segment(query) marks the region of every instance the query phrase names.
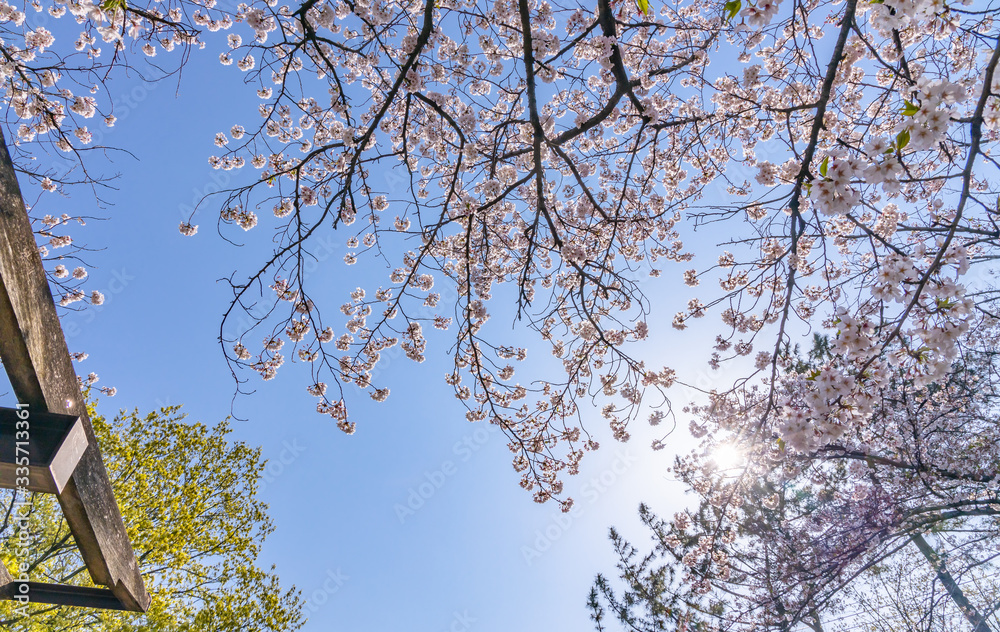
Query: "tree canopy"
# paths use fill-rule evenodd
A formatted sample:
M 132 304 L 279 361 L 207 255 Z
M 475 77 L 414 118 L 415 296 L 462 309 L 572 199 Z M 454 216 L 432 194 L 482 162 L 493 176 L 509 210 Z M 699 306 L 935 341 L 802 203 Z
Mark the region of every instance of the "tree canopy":
M 259 449 L 232 440 L 230 426 L 225 420 L 212 426 L 184 421 L 176 406 L 142 415 L 123 411 L 110 421 L 91 407 L 91 417 L 114 490 L 152 600 L 150 610 L 143 614 L 31 604 L 25 618 L 15 602 L 0 602 L 0 621 L 5 629 L 26 632 L 60 630 L 226 631 L 282 632 L 299 629 L 304 622 L 303 602 L 295 588 L 282 588 L 274 568 L 262 569 L 255 563 L 265 538 L 273 529 L 265 504 L 255 495 L 264 466 Z M 14 492 L 4 491 L 0 508 L 0 557 L 5 563 L 26 561 L 20 557 L 23 539 L 15 532 L 23 529 L 28 536 L 29 571 L 33 581 L 93 586 L 54 495 L 32 493 L 28 499 L 15 499 Z M 17 526 L 11 514 L 16 500 L 28 503 L 28 526 Z
M 276 249 L 262 256 L 260 268 L 232 278 L 233 301 L 223 320 L 247 311 L 256 325 L 233 341 L 219 334 L 237 380 L 246 368 L 269 380 L 289 357 L 314 368 L 306 390 L 345 432 L 354 432 L 342 386 L 353 383 L 381 402 L 390 392 L 372 376 L 382 354 L 397 347 L 418 363 L 426 354 L 425 325 L 453 331 L 454 371 L 445 377 L 473 419 L 500 425 L 510 440 L 514 468 L 539 502 L 555 497 L 568 508 L 562 479 L 601 438 L 583 425 L 578 401 L 595 397 L 616 440 L 626 440 L 646 390 L 666 390 L 680 378 L 673 367 L 633 353 L 664 318 L 652 318 L 640 278 L 665 274 L 694 287 L 671 322 L 678 330 L 710 312 L 720 319 L 711 367 L 733 366 L 738 384 L 759 376 L 770 382 L 762 417 L 747 421 L 747 432 L 766 435 L 770 426 L 801 422 L 812 430 L 792 433 L 796 448 L 820 445 L 853 423 L 868 424 L 871 417 L 848 402 L 872 396 L 862 376 L 880 371 L 890 358 L 924 381 L 944 375 L 972 311 L 990 309 L 993 293 L 968 289 L 969 270 L 995 256 L 997 198 L 992 147 L 998 137 L 997 52 L 993 4 L 918 2 L 706 2 L 555 4 L 540 0 L 256 3 L 228 6 L 178 0 L 146 6 L 122 2 L 37 5 L 54 16 L 69 14 L 82 26 L 73 53 L 59 48 L 54 35 L 11 6 L 6 24 L 8 120 L 18 119 L 16 142 L 25 153 L 38 143 L 70 152 L 85 148 L 92 135 L 82 123 L 99 115 L 109 125 L 115 118 L 97 84 L 113 68 L 177 49 L 187 55 L 219 33 L 231 49 L 219 61 L 237 66 L 258 89 L 260 120 L 239 122 L 216 136 L 215 169 L 255 172 L 222 199 L 219 221 L 236 230 L 272 230 Z M 780 353 L 805 326 L 836 332 L 835 321 L 857 323 L 836 351 L 846 362 L 821 383 L 833 405 L 806 417 L 777 396 Z M 343 263 L 382 256 L 393 268 L 382 287 L 346 289 L 339 320 L 315 301 L 304 271 L 316 238 L 339 230 L 351 250 Z M 524 336 L 487 323 L 500 301 L 562 362 L 563 372 L 534 375 L 524 368 Z M 696 252 L 683 246 L 695 227 L 710 227 L 724 251 Z M 441 303 L 441 287 L 458 294 L 454 304 Z
M 93 140 L 86 119 L 115 117 L 98 84 L 114 69 L 178 49 L 178 65 L 213 36 L 230 48 L 218 58 L 256 88 L 259 118 L 217 133 L 212 168 L 243 174 L 234 189 L 208 200 L 227 239 L 243 230 L 269 231 L 275 244 L 252 269 L 235 272 L 219 339 L 237 381 L 273 378 L 289 358 L 312 368 L 304 391 L 347 434 L 357 429 L 344 386 L 351 383 L 379 402 L 391 394 L 376 374 L 379 361 L 396 350 L 419 363 L 427 355 L 428 327 L 452 332 L 454 365 L 443 378 L 467 408 L 468 420 L 499 425 L 509 439 L 513 468 L 537 501 L 572 506 L 563 481 L 606 436 L 625 442 L 636 419 L 677 421 L 669 387 L 689 381 L 670 358 L 643 356 L 649 336 L 711 316 L 709 368 L 728 382 L 682 412 L 704 449 L 679 461 L 676 470 L 704 502 L 672 525 L 665 547 L 680 554 L 682 595 L 713 595 L 737 583 L 745 608 L 732 625 L 789 626 L 814 616 L 859 572 L 892 557 L 892 546 L 920 547 L 926 531 L 981 533 L 954 541 L 963 552 L 993 541 L 997 460 L 993 352 L 998 313 L 990 263 L 998 256 L 1000 193 L 995 154 L 1000 132 L 1000 50 L 996 2 L 925 0 L 707 0 L 555 2 L 544 0 L 312 0 L 286 5 L 277 0 L 225 5 L 212 0 L 133 3 L 84 1 L 35 5 L 53 16 L 71 15 L 81 27 L 72 52 L 11 5 L 3 15 L 8 130 L 25 158 L 40 147 L 80 153 Z M 344 287 L 340 309 L 318 298 L 326 282 L 307 275 L 314 243 L 339 234 L 349 249 L 343 265 L 386 261 L 391 271 L 379 287 Z M 796 360 L 792 349 L 809 332 L 828 342 L 809 362 Z M 598 407 L 608 430 L 584 426 L 583 405 Z M 719 466 L 722 446 L 741 458 L 737 475 Z M 42 218 L 54 250 L 68 242 L 51 231 L 66 219 Z M 557 368 L 524 361 L 539 349 L 552 351 Z M 244 315 L 253 326 L 227 338 L 226 322 Z M 652 300 L 648 277 L 667 283 L 670 297 Z M 59 189 L 59 174 L 35 173 L 43 189 Z M 67 305 L 87 296 L 71 283 L 62 298 Z M 197 234 L 194 216 L 179 226 L 183 235 Z M 56 266 L 53 281 L 71 276 Z
M 997 451 L 997 321 L 986 318 L 961 339 L 960 355 L 943 381 L 920 385 L 899 369 L 886 371 L 871 411 L 876 422 L 861 432 L 848 432 L 816 448 L 799 449 L 777 436 L 766 442 L 727 432 L 707 435 L 700 449 L 677 459 L 674 471 L 698 497 L 697 505 L 665 521 L 644 506 L 639 514 L 653 534 L 654 548 L 646 554 L 612 531 L 623 590 L 601 575 L 590 598 L 594 618 L 604 615 L 643 630 L 664 629 L 663 625 L 693 625 L 692 629 L 788 630 L 803 622 L 818 632 L 833 619 L 849 629 L 943 630 L 964 629 L 988 632 L 994 628 L 1000 606 L 996 582 L 1000 516 L 996 482 L 1000 466 Z M 691 410 L 703 424 L 725 426 L 733 414 L 753 416 L 767 401 L 756 385 L 739 396 L 717 396 L 709 405 Z M 829 346 L 817 344 L 808 360 L 787 358 L 783 383 L 790 393 L 798 380 L 818 380 L 836 361 Z M 739 454 L 739 460 L 724 461 L 726 455 Z

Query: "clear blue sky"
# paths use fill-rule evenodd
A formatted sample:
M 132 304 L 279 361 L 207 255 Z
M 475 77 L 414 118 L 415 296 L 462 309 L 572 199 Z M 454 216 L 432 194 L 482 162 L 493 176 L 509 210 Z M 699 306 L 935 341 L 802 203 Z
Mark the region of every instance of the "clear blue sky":
M 587 414 L 604 448 L 584 461 L 583 473 L 566 481 L 578 508 L 567 518 L 553 505 L 537 505 L 518 486 L 504 438 L 484 424 L 470 425 L 442 378 L 449 364 L 444 338 L 433 339 L 423 366 L 395 358 L 383 370 L 393 394 L 384 405 L 356 397 L 351 417 L 359 422 L 357 435 L 346 437 L 325 417 L 316 414 L 301 365 L 284 369 L 268 384 L 250 376 L 256 394 L 235 399 L 237 438 L 261 447 L 270 464 L 262 493 L 277 527 L 259 558 L 262 565 L 276 564 L 284 583 L 298 586 L 309 601 L 307 631 L 509 631 L 592 630 L 584 603 L 595 573 L 614 571 L 606 530 L 613 523 L 644 546 L 649 539 L 635 516 L 640 500 L 666 512 L 681 503 L 677 487 L 665 478 L 673 450 L 654 453 L 648 446 L 655 433 L 637 423 L 631 443 L 617 446 L 595 411 Z M 246 249 L 232 248 L 217 235 L 211 208 L 195 217 L 201 232 L 194 238 L 183 238 L 176 229 L 188 206 L 216 188 L 220 173 L 208 167 L 214 133 L 255 120 L 257 100 L 236 69 L 220 67 L 211 48 L 194 56 L 181 81 L 147 85 L 137 80 L 110 83 L 119 122 L 101 141 L 133 152 L 91 164 L 106 173 L 120 172 L 116 190 L 102 194 L 114 205 L 98 210 L 89 191 L 80 188 L 68 199 L 46 196 L 41 212 L 107 217 L 71 232 L 77 242 L 101 250 L 84 255 L 91 275 L 86 290 L 103 290 L 107 304 L 63 318 L 70 350 L 90 353 L 77 372 L 97 371 L 103 385 L 117 386 L 118 397 L 101 401 L 101 411 L 181 404 L 191 419 L 211 423 L 229 415 L 234 386 L 216 340 L 228 290 L 216 280 L 248 267 L 269 252 L 266 221 L 249 235 Z M 315 278 L 345 287 L 384 277 L 384 269 L 347 268 L 341 263 L 346 235 L 332 240 Z M 672 347 L 656 336 L 642 353 L 653 364 L 683 368 L 703 356 L 691 352 L 698 335 L 672 336 Z M 656 313 L 653 330 L 667 331 L 675 308 Z M 645 285 L 651 296 L 678 288 L 673 280 Z M 671 446 L 687 450 L 684 416 Z M 700 386 L 712 386 L 714 378 L 703 378 Z M 673 393 L 683 406 L 685 392 Z

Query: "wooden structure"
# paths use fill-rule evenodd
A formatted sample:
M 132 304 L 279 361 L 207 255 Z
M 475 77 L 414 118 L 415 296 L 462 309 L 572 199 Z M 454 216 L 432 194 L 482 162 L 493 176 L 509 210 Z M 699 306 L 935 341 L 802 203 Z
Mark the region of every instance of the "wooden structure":
M 3 452 L 0 456 L 0 488 L 17 489 L 18 469 L 17 458 L 24 457 L 27 463 L 27 483 L 21 486 L 29 491 L 57 494 L 62 493 L 88 446 L 87 438 L 81 419 L 77 416 L 46 413 L 32 413 L 27 407 L 22 411 L 0 407 L 0 448 Z M 30 430 L 18 431 L 18 422 Z
M 88 588 L 17 581 L 0 563 L 0 598 L 12 599 L 26 593 L 31 602 L 116 609 L 139 612 L 146 611 L 150 603 L 97 443 L 80 390 L 6 144 L 0 130 L 0 357 L 22 410 L 29 411 L 32 458 L 29 490 L 56 493 L 68 524 L 94 583 L 108 588 Z M 10 487 L 14 480 L 15 432 L 16 413 L 10 409 L 0 417 L 0 485 Z

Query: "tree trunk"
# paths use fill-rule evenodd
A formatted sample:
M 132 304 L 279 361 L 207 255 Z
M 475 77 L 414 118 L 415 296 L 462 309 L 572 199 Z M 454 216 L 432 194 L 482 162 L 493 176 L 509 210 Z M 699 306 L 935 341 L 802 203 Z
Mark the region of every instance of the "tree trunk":
M 911 534 L 910 539 L 917 547 L 931 566 L 947 591 L 949 595 L 972 626 L 974 632 L 993 632 L 987 624 L 985 619 L 973 605 L 968 600 L 961 588 L 950 574 L 941 558 L 920 534 Z

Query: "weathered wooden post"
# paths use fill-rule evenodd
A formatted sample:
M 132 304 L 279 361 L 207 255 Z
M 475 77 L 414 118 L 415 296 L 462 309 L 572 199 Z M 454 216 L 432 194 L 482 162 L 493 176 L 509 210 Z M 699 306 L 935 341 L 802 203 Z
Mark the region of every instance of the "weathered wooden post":
M 145 611 L 150 601 L 110 483 L 82 397 L 5 140 L 0 129 L 0 356 L 21 407 L 29 421 L 29 435 L 38 439 L 34 457 L 51 459 L 45 463 L 34 461 L 28 479 L 36 479 L 26 489 L 56 493 L 69 526 L 94 583 L 109 589 L 53 585 L 18 581 L 0 563 L 0 598 L 11 599 L 26 593 L 32 602 Z M 16 424 L 21 418 L 14 413 L 0 417 L 0 484 L 7 486 L 16 482 L 17 453 Z

